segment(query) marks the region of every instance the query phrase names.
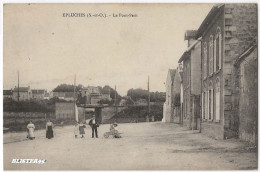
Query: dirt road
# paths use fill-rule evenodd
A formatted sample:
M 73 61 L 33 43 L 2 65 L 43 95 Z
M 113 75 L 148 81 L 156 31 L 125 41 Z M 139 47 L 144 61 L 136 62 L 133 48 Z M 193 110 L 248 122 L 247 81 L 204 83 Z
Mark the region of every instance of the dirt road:
M 246 149 L 246 145 L 238 140 L 234 139 L 228 140 L 215 140 L 207 137 L 195 131 L 188 130 L 175 124 L 167 124 L 158 122 L 154 123 L 143 123 L 121 124 L 119 125 L 123 138 L 119 139 L 110 138 L 106 139 L 102 137 L 103 133 L 109 130 L 109 125 L 103 125 L 99 127 L 99 132 L 100 138 L 96 139 L 90 138 L 91 134 L 90 128 L 86 129 L 86 139 L 75 139 L 73 133 L 73 127 L 55 128 L 55 138 L 50 140 L 44 138 L 45 131 L 40 131 L 36 132 L 37 140 L 29 141 L 19 141 L 18 137 L 23 138 L 26 133 L 10 134 L 4 135 L 4 144 L 3 148 L 4 156 L 4 169 L 7 170 L 226 170 L 253 169 L 257 169 L 257 153 Z M 43 164 L 12 164 L 12 159 L 30 159 L 35 158 L 48 160 Z

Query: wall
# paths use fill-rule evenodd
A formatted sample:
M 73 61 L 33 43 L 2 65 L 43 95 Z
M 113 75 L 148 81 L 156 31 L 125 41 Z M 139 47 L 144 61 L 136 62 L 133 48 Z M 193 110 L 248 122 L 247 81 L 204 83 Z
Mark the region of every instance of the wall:
M 201 42 L 199 42 L 199 43 L 195 45 L 194 49 L 191 50 L 191 94 L 198 95 L 202 94 L 201 93 Z
M 239 110 L 239 138 L 246 141 L 257 144 L 257 137 L 258 115 L 258 74 L 257 67 L 258 69 L 257 62 L 257 49 L 256 49 L 244 59 L 240 65 L 240 77 L 241 75 L 239 87 L 240 87 Z
M 240 77 L 234 66 L 234 62 L 238 57 L 257 37 L 257 4 L 225 4 L 225 31 L 224 35 L 225 43 L 225 54 L 223 62 L 223 69 L 224 101 L 224 109 L 225 133 L 228 134 L 224 137 L 231 137 L 230 133 L 233 133 L 235 137 L 238 135 L 239 125 L 239 90 L 236 85 L 236 79 Z
M 163 107 L 163 117 L 162 121 L 165 122 L 172 122 L 172 89 L 173 91 L 172 87 L 172 83 L 170 71 L 169 69 L 168 72 L 166 82 L 166 100 Z
M 206 107 L 204 112 L 201 109 L 201 112 L 205 113 L 206 119 L 202 119 L 201 130 L 201 132 L 207 135 L 217 139 L 223 139 L 224 137 L 224 131 L 223 127 L 224 123 L 224 112 L 223 107 L 224 109 L 223 98 L 223 85 L 222 87 L 223 79 L 223 66 L 221 63 L 221 69 L 216 71 L 215 72 L 213 67 L 212 71 L 213 69 L 213 74 L 209 75 L 209 42 L 211 34 L 213 36 L 213 40 L 215 40 L 217 33 L 217 28 L 220 28 L 221 38 L 222 36 L 221 47 L 221 61 L 223 64 L 223 57 L 224 41 L 223 37 L 224 33 L 224 7 L 222 6 L 219 10 L 219 12 L 215 15 L 211 21 L 212 21 L 209 25 L 205 30 L 202 37 L 201 46 L 201 50 L 202 76 L 201 74 L 202 78 L 201 88 L 202 92 L 207 92 L 206 96 L 203 99 L 201 96 L 201 101 L 202 103 L 202 99 L 206 104 L 201 103 L 203 108 L 204 105 Z M 207 104 L 208 100 L 208 92 L 210 88 L 210 83 L 212 84 L 213 92 L 214 90 L 213 97 L 213 109 L 212 120 L 208 120 L 207 117 L 209 114 L 209 109 Z M 216 120 L 216 81 L 218 78 L 220 85 L 220 104 L 219 108 L 220 114 L 220 120 Z M 203 77 L 205 72 L 204 69 L 203 65 L 204 59 L 204 44 L 207 43 L 207 78 Z M 213 58 L 213 63 L 215 66 L 214 59 L 214 55 Z M 214 45 L 213 48 L 214 50 Z
M 63 103 L 56 102 L 55 107 L 55 111 L 56 119 L 61 119 L 59 118 L 65 119 L 63 118 L 68 119 L 75 119 L 74 108 L 74 103 L 62 102 Z
M 183 114 L 183 125 L 190 129 L 191 129 L 191 112 L 190 91 L 190 82 L 191 70 L 190 65 L 191 67 L 190 60 L 190 56 L 184 60 L 183 63 Z

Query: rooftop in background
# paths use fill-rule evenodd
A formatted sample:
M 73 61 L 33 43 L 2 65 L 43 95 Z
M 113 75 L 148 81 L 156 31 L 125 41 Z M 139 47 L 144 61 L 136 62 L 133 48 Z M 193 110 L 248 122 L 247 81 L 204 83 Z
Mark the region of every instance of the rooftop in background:
M 32 89 L 32 94 L 45 94 L 46 90 L 42 89 Z
M 19 92 L 28 92 L 30 89 L 30 87 L 19 87 Z M 18 92 L 18 87 L 15 87 L 13 91 L 14 92 Z
M 12 95 L 12 90 L 3 90 L 3 95 Z

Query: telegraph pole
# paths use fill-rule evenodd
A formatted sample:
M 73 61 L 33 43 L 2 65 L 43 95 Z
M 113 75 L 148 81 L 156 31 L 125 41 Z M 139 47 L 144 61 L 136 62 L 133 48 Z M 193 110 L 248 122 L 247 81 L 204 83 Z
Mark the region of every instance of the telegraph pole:
M 76 87 L 76 75 L 74 75 L 74 86 L 73 99 L 74 104 L 73 102 L 74 105 L 73 106 L 74 116 L 76 121 L 78 121 L 78 117 L 76 115 L 76 107 L 75 109 L 76 103 L 75 95 Z
M 149 81 L 149 75 L 148 78 L 148 113 L 146 117 L 146 122 L 149 122 L 150 110 L 150 94 Z
M 18 103 L 19 101 L 19 96 L 20 98 L 19 89 L 19 69 L 18 72 Z
M 115 113 L 117 114 L 117 105 L 116 107 L 117 98 L 116 85 L 115 86 L 115 110 L 116 112 Z

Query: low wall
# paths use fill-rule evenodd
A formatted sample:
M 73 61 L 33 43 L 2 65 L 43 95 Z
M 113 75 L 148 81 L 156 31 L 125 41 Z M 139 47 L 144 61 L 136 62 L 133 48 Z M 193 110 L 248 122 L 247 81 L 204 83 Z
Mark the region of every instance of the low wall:
M 222 125 L 213 123 L 202 122 L 201 127 L 201 133 L 213 138 L 218 139 L 224 139 L 224 127 Z

